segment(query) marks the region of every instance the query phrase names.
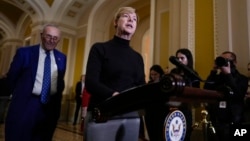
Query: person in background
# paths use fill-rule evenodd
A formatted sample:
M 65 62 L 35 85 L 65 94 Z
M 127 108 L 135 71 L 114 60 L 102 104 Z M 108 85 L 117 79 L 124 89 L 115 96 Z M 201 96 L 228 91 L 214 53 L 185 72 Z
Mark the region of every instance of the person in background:
M 75 98 L 76 104 L 74 118 L 73 125 L 76 125 L 79 113 L 80 107 L 81 109 L 82 99 L 82 94 L 85 84 L 84 85 L 85 81 L 84 83 L 85 79 L 85 75 L 81 75 L 80 79 L 81 80 L 77 82 L 75 90 Z
M 120 94 L 120 92 L 130 88 L 145 84 L 144 64 L 142 56 L 137 52 L 130 46 L 130 41 L 136 30 L 138 21 L 138 17 L 134 8 L 130 7 L 121 7 L 116 11 L 114 18 L 114 22 L 115 34 L 113 38 L 108 41 L 104 42 L 95 43 L 91 48 L 88 59 L 87 63 L 86 74 L 86 79 L 85 84 L 87 90 L 91 95 L 88 107 L 88 111 L 87 115 L 85 119 L 84 133 L 84 141 L 138 141 L 139 135 L 139 129 L 140 121 L 139 116 L 137 111 L 127 113 L 120 115 L 115 116 L 111 119 L 104 123 L 97 123 L 93 120 L 91 112 L 96 106 L 104 101 L 109 98 Z
M 148 84 L 149 83 L 159 82 L 161 78 L 165 73 L 160 65 L 156 64 L 152 66 L 151 65 L 150 71 Z
M 248 76 L 248 87 L 247 92 L 245 96 L 245 101 L 244 106 L 245 104 L 244 110 L 244 114 L 245 118 L 244 118 L 246 123 L 250 123 L 250 109 L 249 111 L 250 107 L 250 63 L 247 64 Z
M 244 120 L 243 116 L 244 98 L 247 92 L 248 84 L 248 78 L 240 73 L 236 68 L 237 60 L 236 54 L 230 51 L 225 51 L 219 56 L 215 59 L 215 63 L 207 79 L 208 82 L 214 82 L 212 83 L 205 83 L 204 89 L 215 90 L 222 90 L 225 95 L 224 99 L 220 99 L 214 104 L 209 104 L 207 108 L 210 115 L 210 119 L 216 131 L 216 135 L 219 141 L 230 141 L 230 126 L 234 124 L 241 124 Z M 223 61 L 217 61 L 219 60 L 225 60 Z M 220 62 L 224 62 L 223 64 Z
M 198 73 L 194 70 L 193 65 L 193 56 L 190 50 L 186 48 L 181 48 L 176 51 L 176 55 L 175 55 L 183 65 L 185 65 L 198 75 Z M 186 132 L 185 141 L 190 141 L 190 139 L 192 131 L 192 115 L 191 106 L 186 103 L 178 103 L 180 104 L 178 107 L 179 110 L 182 111 L 185 116 L 187 124 L 187 128 Z M 182 68 L 176 67 L 170 71 L 170 73 L 180 75 L 183 79 L 185 82 L 186 86 L 200 88 L 200 81 L 196 78 L 193 76 L 187 74 Z
M 190 50 L 186 48 L 182 48 L 176 51 L 176 55 L 175 55 L 181 63 L 185 65 L 192 70 L 198 75 L 198 74 L 194 69 L 193 65 L 194 61 L 193 60 L 193 56 Z M 177 74 L 183 77 L 184 81 L 185 81 L 187 86 L 189 86 L 199 88 L 200 86 L 200 81 L 195 78 L 195 77 L 190 75 L 185 72 L 186 71 L 181 68 L 177 67 L 173 69 L 169 72 L 172 73 Z
M 150 141 L 163 141 L 165 140 L 163 134 L 164 120 L 167 115 L 169 111 L 169 107 L 164 103 L 166 102 L 155 102 L 153 103 L 149 103 L 145 109 L 145 122 L 147 129 Z M 164 74 L 164 71 L 160 65 L 156 64 L 152 66 L 151 67 L 149 73 L 149 79 L 148 83 L 154 83 L 159 82 L 161 78 Z
M 82 112 L 81 117 L 82 121 L 81 126 L 82 131 L 84 128 L 84 124 L 85 118 L 87 114 L 87 110 L 89 103 L 90 96 L 91 96 L 87 90 L 85 86 L 82 93 Z
M 46 24 L 41 33 L 41 43 L 33 46 L 18 48 L 9 69 L 7 76 L 7 84 L 11 91 L 12 96 L 7 115 L 5 125 L 5 141 L 51 141 L 60 115 L 62 94 L 65 86 L 64 81 L 64 77 L 66 69 L 66 56 L 55 48 L 56 48 L 61 38 L 61 31 L 56 25 L 50 24 Z

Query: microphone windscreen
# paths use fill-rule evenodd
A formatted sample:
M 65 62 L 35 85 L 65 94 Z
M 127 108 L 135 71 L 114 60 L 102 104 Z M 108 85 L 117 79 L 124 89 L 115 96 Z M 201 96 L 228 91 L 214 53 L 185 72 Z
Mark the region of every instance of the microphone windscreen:
M 178 60 L 178 58 L 174 56 L 170 56 L 169 59 L 170 62 L 180 68 L 188 74 L 191 75 L 200 81 L 202 81 L 202 79 L 191 69 Z
M 174 56 L 170 56 L 169 59 L 170 62 L 175 65 L 179 67 L 181 64 L 181 63 L 178 59 L 178 58 Z

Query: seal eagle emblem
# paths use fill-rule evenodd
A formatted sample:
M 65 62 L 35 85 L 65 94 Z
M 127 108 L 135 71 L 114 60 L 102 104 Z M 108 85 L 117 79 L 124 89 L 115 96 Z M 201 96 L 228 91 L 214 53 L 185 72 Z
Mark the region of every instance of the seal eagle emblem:
M 164 130 L 165 140 L 168 141 L 184 141 L 186 133 L 186 120 L 184 114 L 179 110 L 175 110 L 171 112 L 170 112 L 165 119 L 164 126 Z

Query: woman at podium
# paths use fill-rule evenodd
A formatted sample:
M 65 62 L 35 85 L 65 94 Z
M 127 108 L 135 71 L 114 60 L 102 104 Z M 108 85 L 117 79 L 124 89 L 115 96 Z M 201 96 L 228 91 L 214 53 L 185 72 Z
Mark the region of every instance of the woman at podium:
M 138 17 L 136 13 L 134 8 L 130 7 L 121 7 L 115 14 L 114 18 L 114 22 L 115 34 L 109 41 L 96 43 L 91 47 L 87 64 L 86 73 L 86 79 L 85 83 L 87 90 L 91 95 L 88 107 L 88 111 L 87 115 L 85 119 L 84 134 L 84 141 L 118 141 L 116 140 L 125 141 L 138 141 L 140 120 L 139 116 L 137 111 L 115 116 L 103 123 L 96 123 L 92 117 L 92 113 L 95 107 L 99 104 L 111 97 L 118 95 L 123 91 L 130 88 L 145 84 L 144 63 L 141 55 L 134 50 L 130 45 L 130 41 L 137 27 Z

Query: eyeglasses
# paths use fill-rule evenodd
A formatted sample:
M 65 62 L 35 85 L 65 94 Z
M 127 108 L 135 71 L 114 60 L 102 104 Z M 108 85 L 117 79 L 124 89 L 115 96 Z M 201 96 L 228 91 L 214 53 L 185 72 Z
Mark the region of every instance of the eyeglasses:
M 44 34 L 43 37 L 48 40 L 52 40 L 51 39 L 55 42 L 56 42 L 60 39 L 56 36 L 53 36 L 48 34 Z

